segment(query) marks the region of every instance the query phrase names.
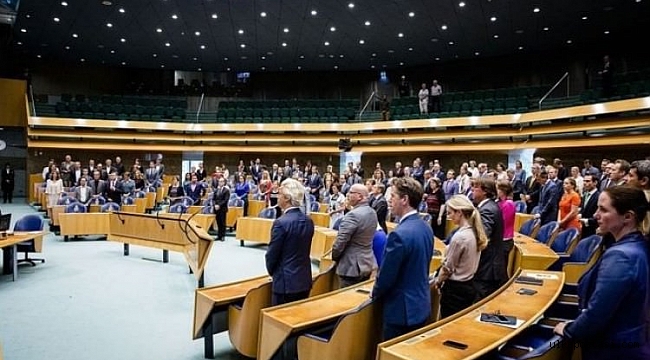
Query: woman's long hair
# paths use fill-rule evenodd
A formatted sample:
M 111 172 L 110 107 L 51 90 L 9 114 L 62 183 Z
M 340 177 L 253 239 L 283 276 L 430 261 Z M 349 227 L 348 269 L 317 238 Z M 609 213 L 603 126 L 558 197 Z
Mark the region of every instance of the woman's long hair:
M 446 202 L 446 206 L 456 211 L 461 211 L 463 215 L 467 220 L 474 233 L 476 240 L 477 250 L 482 251 L 487 247 L 488 241 L 479 212 L 465 195 L 454 195 Z

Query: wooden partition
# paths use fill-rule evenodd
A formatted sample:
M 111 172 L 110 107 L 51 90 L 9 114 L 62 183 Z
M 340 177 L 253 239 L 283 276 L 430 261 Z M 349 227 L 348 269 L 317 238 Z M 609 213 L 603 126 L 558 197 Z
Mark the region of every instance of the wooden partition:
M 330 220 L 331 218 L 328 213 L 324 212 L 309 212 L 309 217 L 313 220 L 314 224 L 314 225 L 327 228 L 330 224 Z
M 544 270 L 549 268 L 560 257 L 554 251 L 545 244 L 537 241 L 529 237 L 519 233 L 515 233 L 514 244 L 518 251 L 515 252 L 514 258 L 514 262 L 512 269 L 522 268 L 523 269 L 527 269 Z
M 252 217 L 242 217 L 238 219 L 235 238 L 240 241 L 241 245 L 244 246 L 244 241 L 255 242 L 266 244 L 270 243 L 270 234 L 274 219 L 267 219 L 256 217 Z
M 310 257 L 313 259 L 318 260 L 322 258 L 325 254 L 331 251 L 333 243 L 335 242 L 338 232 L 334 230 L 327 227 L 316 226 L 312 240 L 310 252 Z M 325 270 L 322 267 L 321 270 Z
M 243 218 L 243 207 L 229 207 L 228 210 L 226 217 L 226 227 L 232 229 L 237 225 L 238 221 L 242 216 Z
M 266 201 L 260 200 L 253 200 L 249 199 L 248 202 L 248 216 L 255 217 L 259 216 L 260 212 L 266 208 Z

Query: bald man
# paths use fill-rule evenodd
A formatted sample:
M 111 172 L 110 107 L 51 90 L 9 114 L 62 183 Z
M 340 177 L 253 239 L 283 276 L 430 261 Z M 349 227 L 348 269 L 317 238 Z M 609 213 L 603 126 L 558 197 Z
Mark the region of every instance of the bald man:
M 362 184 L 353 184 L 347 194 L 348 202 L 352 208 L 341 220 L 339 227 L 339 232 L 332 248 L 332 259 L 337 262 L 336 273 L 339 277 L 339 286 L 343 288 L 369 279 L 371 274 L 378 266 L 372 251 L 372 239 L 377 228 L 377 213 L 368 204 L 368 189 Z

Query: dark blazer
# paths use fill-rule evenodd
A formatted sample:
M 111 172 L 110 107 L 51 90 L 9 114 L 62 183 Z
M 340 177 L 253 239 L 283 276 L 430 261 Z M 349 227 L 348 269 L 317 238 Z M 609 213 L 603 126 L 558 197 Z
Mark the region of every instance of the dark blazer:
M 416 214 L 414 214 L 403 219 L 396 229 L 389 234 L 380 268 L 373 288 L 372 297 L 383 302 L 383 321 L 388 324 L 402 326 L 408 326 L 422 323 L 430 316 L 431 304 L 429 280 L 429 265 L 433 252 L 433 233 L 431 227 Z
M 99 195 L 104 196 L 107 187 L 105 182 L 103 180 L 99 179 L 97 182 L 93 179 L 91 179 L 88 183 L 88 185 L 91 189 L 92 195 Z
M 14 190 L 15 178 L 15 174 L 13 169 L 10 169 L 8 173 L 7 172 L 6 168 L 0 170 L 2 171 L 1 178 L 1 189 L 6 192 L 11 192 Z
M 110 180 L 106 182 L 105 181 L 106 187 L 106 197 L 116 203 L 120 204 L 121 202 L 122 189 L 121 184 L 120 182 L 116 180 L 114 189 L 111 189 L 110 183 L 111 184 Z
M 230 192 L 229 188 L 224 186 L 220 189 L 218 188 L 214 190 L 213 195 L 213 199 L 214 205 L 219 205 L 220 208 L 219 211 L 227 212 L 228 210 L 228 203 L 230 196 Z M 218 211 L 214 211 L 215 215 Z
M 502 213 L 498 205 L 495 201 L 490 199 L 486 201 L 478 207 L 485 232 L 489 240 L 488 245 L 481 253 L 478 268 L 474 278 L 478 280 L 494 282 L 505 282 L 507 279 L 507 266 L 506 268 L 503 246 L 503 220 Z
M 323 182 L 322 177 L 318 174 L 312 174 L 306 179 L 307 185 L 311 194 L 318 196 L 319 192 L 319 191 L 323 186 Z
M 386 200 L 385 196 L 381 195 L 381 197 L 377 198 L 379 199 L 375 198 L 371 205 L 371 206 L 375 211 L 377 215 L 377 219 L 380 226 L 384 231 L 384 233 L 387 233 L 386 221 L 388 210 L 387 200 Z
M 312 285 L 310 250 L 314 229 L 314 222 L 297 208 L 290 208 L 282 216 L 274 221 L 271 232 L 271 238 L 265 258 L 267 271 L 273 279 L 272 292 L 280 294 L 288 294 L 304 292 L 310 290 Z
M 622 359 L 633 360 L 650 359 L 650 276 L 650 254 L 649 243 L 639 231 L 625 236 L 606 250 L 598 262 L 582 276 L 578 284 L 579 316 L 565 327 L 564 332 L 565 336 L 580 343 L 583 359 L 596 360 Z M 625 346 L 634 343 L 638 346 Z
M 597 209 L 597 203 L 600 193 L 597 189 L 585 204 L 584 199 L 584 195 L 583 197 L 580 210 L 581 218 L 587 220 L 587 224 L 583 223 L 581 235 L 581 238 L 585 238 L 589 236 L 594 235 L 598 226 L 594 215 Z
M 523 194 L 530 196 L 530 200 L 527 203 L 527 213 L 531 213 L 533 208 L 537 206 L 539 202 L 540 193 L 541 189 L 541 186 L 534 176 L 531 175 L 527 178 L 523 188 Z
M 547 182 L 542 188 L 540 193 L 539 210 L 540 217 L 542 225 L 552 221 L 557 221 L 558 209 L 559 201 L 561 196 L 557 186 L 555 182 L 551 181 L 547 181 Z
M 201 199 L 204 194 L 204 188 L 202 183 L 197 182 L 195 187 L 192 191 L 191 184 L 191 183 L 186 185 L 185 190 L 184 188 L 185 195 L 190 197 L 194 200 L 194 204 L 196 205 L 200 203 Z
M 196 174 L 199 181 L 201 181 L 205 179 L 207 175 L 207 173 L 205 169 L 197 169 L 195 173 Z

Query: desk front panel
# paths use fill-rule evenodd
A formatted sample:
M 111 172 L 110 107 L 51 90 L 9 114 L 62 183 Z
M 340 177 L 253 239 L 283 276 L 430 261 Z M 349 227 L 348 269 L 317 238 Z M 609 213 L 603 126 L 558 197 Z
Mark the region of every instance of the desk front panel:
M 274 219 L 267 219 L 252 217 L 241 217 L 237 223 L 236 238 L 237 240 L 258 242 L 267 244 L 270 243 L 272 224 L 273 226 Z
M 515 232 L 514 244 L 519 251 L 515 251 L 514 270 L 519 267 L 523 269 L 540 270 L 548 269 L 559 257 L 550 247 L 527 236 Z
M 239 218 L 243 217 L 243 207 L 229 207 L 228 210 L 226 217 L 226 226 L 230 228 L 234 227 L 237 223 Z
M 335 241 L 338 232 L 329 228 L 325 227 L 321 227 L 317 226 L 313 235 L 310 253 L 310 257 L 313 259 L 321 259 L 325 253 L 331 250 L 332 246 Z
M 266 201 L 262 200 L 249 200 L 248 203 L 248 216 L 256 217 L 259 216 L 260 212 L 266 208 Z
M 310 217 L 313 221 L 315 226 L 325 227 L 329 227 L 330 223 L 330 219 L 331 219 L 328 213 L 314 212 L 310 212 L 309 215 Z
M 89 235 L 107 235 L 110 231 L 110 213 L 104 213 L 97 212 L 93 213 L 63 213 L 59 214 L 60 232 L 60 236 Z

